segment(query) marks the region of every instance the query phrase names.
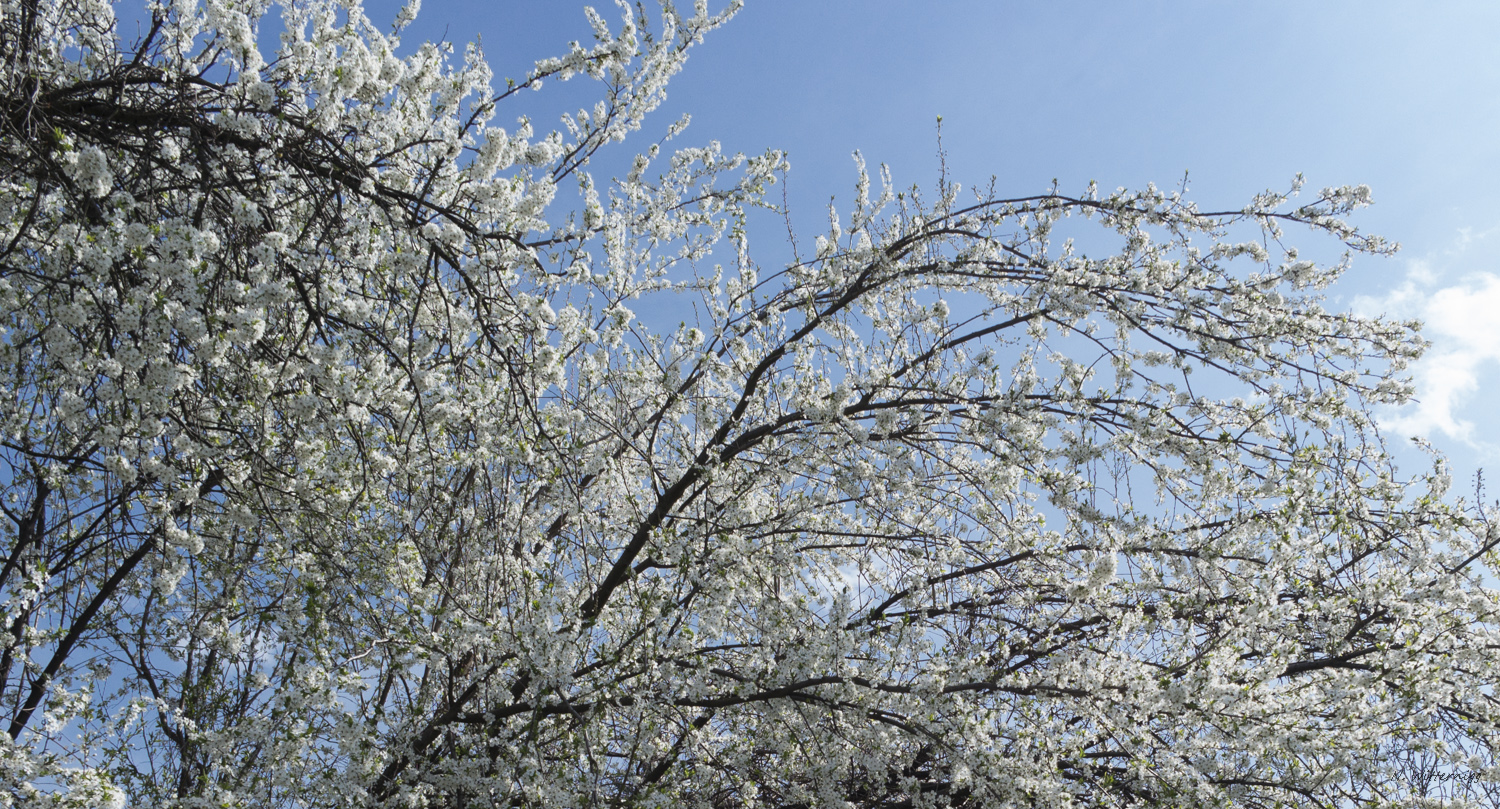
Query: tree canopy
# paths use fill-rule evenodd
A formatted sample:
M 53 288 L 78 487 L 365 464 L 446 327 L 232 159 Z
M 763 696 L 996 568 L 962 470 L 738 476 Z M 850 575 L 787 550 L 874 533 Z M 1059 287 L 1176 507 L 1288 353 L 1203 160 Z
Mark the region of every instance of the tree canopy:
M 1235 210 L 1202 210 L 1180 191 L 973 192 L 942 176 L 933 190 L 903 189 L 856 157 L 853 195 L 787 262 L 761 263 L 786 157 L 730 155 L 647 119 L 692 48 L 738 8 L 622 7 L 615 18 L 586 12 L 594 39 L 498 84 L 478 48 L 400 42 L 415 2 L 387 30 L 352 1 L 183 0 L 148 5 L 144 34 L 126 40 L 105 0 L 0 0 L 0 603 L 0 803 L 7 806 L 348 807 L 1066 807 L 1493 806 L 1497 798 L 1497 533 L 1483 511 L 1450 501 L 1444 471 L 1403 479 L 1387 457 L 1370 408 L 1410 397 L 1401 370 L 1421 349 L 1413 325 L 1325 310 L 1318 293 L 1345 269 L 1299 256 L 1293 236 L 1355 255 L 1392 249 L 1345 222 L 1368 188 L 1268 191 Z M 593 82 L 598 101 L 548 128 L 504 116 L 510 98 L 570 77 Z M 590 168 L 641 128 L 651 145 L 607 179 Z

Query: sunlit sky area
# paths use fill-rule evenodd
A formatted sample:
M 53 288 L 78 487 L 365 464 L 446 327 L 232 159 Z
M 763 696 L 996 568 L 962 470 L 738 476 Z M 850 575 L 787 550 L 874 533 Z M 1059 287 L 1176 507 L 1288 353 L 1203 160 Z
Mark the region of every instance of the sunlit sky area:
M 694 117 L 681 145 L 719 140 L 727 151 L 787 150 L 792 163 L 787 195 L 800 227 L 809 234 L 823 226 L 829 196 L 849 199 L 855 181 L 851 151 L 890 166 L 898 185 L 932 186 L 938 173 L 936 116 L 940 116 L 950 176 L 972 186 L 995 178 L 1002 193 L 1020 195 L 1058 187 L 1076 193 L 1094 179 L 1103 187 L 1179 184 L 1186 172 L 1191 195 L 1207 209 L 1235 209 L 1260 190 L 1285 187 L 1301 171 L 1310 189 L 1363 182 L 1373 187 L 1377 205 L 1356 215 L 1355 224 L 1403 244 L 1395 259 L 1361 258 L 1329 296 L 1329 306 L 1421 318 L 1433 347 L 1415 371 L 1420 403 L 1383 414 L 1381 423 L 1406 472 L 1422 471 L 1426 457 L 1407 448 L 1410 435 L 1423 435 L 1452 458 L 1457 488 L 1467 494 L 1476 468 L 1500 469 L 1500 350 L 1500 27 L 1500 2 L 1292 1 L 1244 3 L 1168 2 L 999 2 L 995 0 L 749 0 L 738 16 L 699 47 L 633 148 L 644 148 L 685 111 Z M 582 4 L 561 0 L 427 0 L 405 44 L 441 37 L 460 45 L 478 38 L 498 78 L 523 76 L 535 59 L 565 53 L 568 41 L 590 39 Z M 559 112 L 592 103 L 594 89 L 577 79 L 521 101 L 499 121 L 528 112 L 549 129 Z M 399 2 L 368 4 L 377 23 L 395 18 Z M 752 235 L 761 245 L 785 240 L 785 232 Z M 595 3 L 607 18 L 620 12 L 606 3 Z

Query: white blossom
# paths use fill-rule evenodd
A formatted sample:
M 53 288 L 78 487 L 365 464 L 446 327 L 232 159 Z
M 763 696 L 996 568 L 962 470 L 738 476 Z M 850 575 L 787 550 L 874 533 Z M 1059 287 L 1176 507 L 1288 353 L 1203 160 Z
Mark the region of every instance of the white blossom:
M 9 255 L 0 285 L 0 605 L 0 806 L 493 806 L 1493 806 L 1500 622 L 1493 514 L 1455 499 L 1446 465 L 1403 478 L 1388 460 L 1368 408 L 1411 396 L 1402 370 L 1422 348 L 1412 325 L 1330 311 L 1316 295 L 1345 267 L 1308 261 L 1291 248 L 1298 227 L 1364 254 L 1393 249 L 1342 219 L 1372 199 L 1367 187 L 1263 192 L 1235 214 L 1206 216 L 1179 192 L 1155 188 L 961 201 L 945 177 L 934 204 L 895 191 L 884 166 L 878 195 L 857 152 L 851 199 L 792 267 L 761 264 L 753 216 L 789 165 L 781 152 L 728 156 L 717 142 L 671 148 L 686 126 L 650 119 L 691 48 L 732 15 L 739 3 L 584 14 L 586 40 L 499 83 L 477 49 L 398 41 L 419 7 L 409 2 L 391 29 L 348 0 L 176 0 L 158 5 L 150 43 L 117 42 L 113 9 L 101 0 L 38 4 L 23 55 L 23 4 L 0 1 L 0 83 L 16 138 L 0 186 Z M 553 132 L 510 108 L 517 91 L 567 79 L 590 84 Z M 589 155 L 644 128 L 647 145 L 621 180 L 589 174 Z

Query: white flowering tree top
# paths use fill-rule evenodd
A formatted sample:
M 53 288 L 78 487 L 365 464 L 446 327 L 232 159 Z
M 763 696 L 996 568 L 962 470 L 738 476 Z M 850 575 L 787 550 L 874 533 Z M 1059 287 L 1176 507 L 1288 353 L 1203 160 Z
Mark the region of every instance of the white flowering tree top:
M 1369 199 L 1365 187 L 1260 195 L 1239 211 L 1204 212 L 1176 192 L 964 194 L 944 177 L 935 192 L 874 190 L 861 161 L 853 201 L 786 266 L 763 266 L 750 248 L 750 214 L 787 166 L 781 155 L 727 156 L 712 146 L 642 151 L 619 178 L 591 174 L 591 157 L 640 128 L 692 48 L 736 8 L 622 7 L 616 20 L 588 11 L 594 37 L 498 89 L 479 51 L 399 42 L 415 3 L 387 34 L 352 0 L 159 2 L 128 41 L 104 0 L 0 1 L 0 806 L 323 807 L 1348 807 L 1496 805 L 1500 600 L 1491 589 L 1500 537 L 1482 512 L 1446 500 L 1443 472 L 1406 482 L 1388 464 L 1368 408 L 1409 395 L 1399 373 L 1421 346 L 1410 326 L 1324 310 L 1316 293 L 1343 269 L 1298 258 L 1290 233 L 1368 253 L 1389 249 L 1341 219 Z M 599 101 L 547 131 L 502 116 L 514 93 L 574 76 L 594 83 Z

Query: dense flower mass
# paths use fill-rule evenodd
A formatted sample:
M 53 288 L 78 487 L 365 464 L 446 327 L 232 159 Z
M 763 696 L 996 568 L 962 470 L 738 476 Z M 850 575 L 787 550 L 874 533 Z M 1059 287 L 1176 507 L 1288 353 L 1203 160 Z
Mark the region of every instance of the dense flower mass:
M 185 807 L 1058 807 L 1495 806 L 1500 599 L 1492 589 L 1500 527 L 1447 497 L 1444 472 L 1404 481 L 1388 463 L 1368 408 L 1410 395 L 1399 374 L 1421 345 L 1409 325 L 1324 310 L 1316 293 L 1344 268 L 1308 261 L 1287 244 L 1294 230 L 1358 253 L 1389 249 L 1342 218 L 1370 200 L 1367 187 L 1264 193 L 1239 210 L 1210 213 L 1165 190 L 966 196 L 944 176 L 935 191 L 897 190 L 858 161 L 854 199 L 785 267 L 756 262 L 749 227 L 787 165 L 782 156 L 652 146 L 613 179 L 591 174 L 597 153 L 642 128 L 690 51 L 739 4 L 587 12 L 593 38 L 498 88 L 479 50 L 400 41 L 415 1 L 387 34 L 352 0 L 178 0 L 153 3 L 133 40 L 105 0 L 0 0 L 0 719 L 0 806 Z M 598 100 L 549 131 L 500 119 L 512 95 L 571 77 L 595 83 Z

